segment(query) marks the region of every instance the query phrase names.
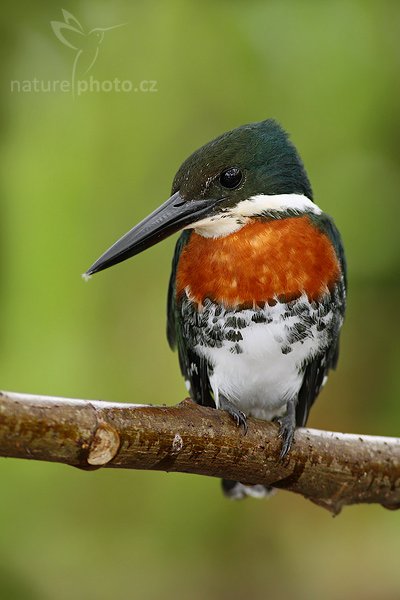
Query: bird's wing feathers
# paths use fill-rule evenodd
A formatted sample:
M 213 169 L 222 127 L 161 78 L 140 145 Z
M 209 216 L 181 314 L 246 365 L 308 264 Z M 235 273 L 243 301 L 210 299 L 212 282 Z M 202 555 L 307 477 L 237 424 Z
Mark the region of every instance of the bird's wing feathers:
M 185 230 L 179 237 L 176 244 L 173 257 L 167 297 L 167 337 L 169 345 L 172 350 L 175 350 L 177 345 L 177 307 L 175 293 L 175 284 L 178 262 L 183 249 L 189 240 L 190 234 L 192 232 Z
M 190 386 L 190 393 L 193 399 L 199 404 L 209 406 L 214 406 L 209 380 L 207 362 L 190 348 L 183 330 L 185 325 L 183 322 L 180 307 L 180 303 L 176 301 L 175 287 L 175 283 L 177 267 L 182 250 L 188 241 L 191 233 L 190 231 L 184 231 L 179 238 L 176 245 L 172 265 L 172 270 L 168 290 L 167 313 L 167 336 L 170 347 L 178 350 L 179 361 L 182 374 Z
M 324 224 L 325 230 L 332 242 L 340 264 L 341 270 L 341 277 L 332 291 L 330 300 L 334 314 L 333 325 L 331 332 L 332 341 L 323 354 L 317 356 L 305 366 L 303 381 L 298 397 L 296 409 L 296 422 L 298 426 L 304 426 L 307 420 L 310 409 L 321 389 L 330 370 L 336 368 L 339 355 L 339 335 L 345 312 L 347 280 L 346 265 L 344 251 L 340 235 L 333 222 L 328 217 Z
M 303 381 L 298 396 L 296 408 L 296 424 L 301 427 L 305 425 L 311 408 L 324 383 L 324 380 L 331 368 L 335 368 L 335 363 L 337 362 L 338 348 L 338 339 L 329 347 L 326 353 L 315 358 L 305 366 Z

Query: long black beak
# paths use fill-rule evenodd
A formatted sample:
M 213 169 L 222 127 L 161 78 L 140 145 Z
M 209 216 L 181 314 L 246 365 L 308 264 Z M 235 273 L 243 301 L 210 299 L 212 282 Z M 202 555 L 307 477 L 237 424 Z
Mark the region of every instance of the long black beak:
M 117 264 L 145 250 L 185 227 L 210 215 L 217 201 L 211 199 L 186 201 L 176 192 L 162 205 L 127 233 L 106 251 L 86 272 L 88 276 Z

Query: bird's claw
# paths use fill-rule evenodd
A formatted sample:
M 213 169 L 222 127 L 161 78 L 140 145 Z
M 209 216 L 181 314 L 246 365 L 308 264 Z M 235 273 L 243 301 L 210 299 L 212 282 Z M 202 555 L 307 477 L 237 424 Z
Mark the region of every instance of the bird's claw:
M 246 415 L 241 411 L 237 409 L 237 412 L 231 413 L 231 415 L 234 419 L 237 427 L 242 427 L 245 434 L 247 433 L 248 428 Z
M 279 426 L 279 431 L 278 436 L 282 441 L 282 445 L 279 457 L 281 461 L 284 459 L 290 450 L 293 441 L 295 429 L 295 424 L 291 415 L 285 415 L 274 419 L 274 420 Z
M 221 409 L 226 411 L 233 418 L 235 422 L 237 427 L 241 427 L 243 429 L 243 433 L 246 434 L 248 429 L 247 420 L 246 415 L 240 410 L 229 400 L 221 395 L 219 403 Z

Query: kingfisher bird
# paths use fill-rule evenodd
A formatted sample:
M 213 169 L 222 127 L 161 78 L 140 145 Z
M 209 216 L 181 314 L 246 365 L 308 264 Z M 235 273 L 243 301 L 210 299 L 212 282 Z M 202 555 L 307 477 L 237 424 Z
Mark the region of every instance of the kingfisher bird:
M 282 443 L 281 460 L 290 450 L 296 426 L 305 426 L 312 405 L 338 359 L 339 335 L 344 318 L 346 299 L 346 265 L 341 237 L 332 219 L 314 202 L 312 190 L 303 162 L 287 134 L 274 119 L 247 124 L 227 132 L 201 147 L 184 161 L 174 179 L 170 198 L 105 252 L 87 271 L 88 276 L 134 256 L 176 232 L 181 232 L 176 244 L 168 292 L 167 313 L 167 335 L 170 347 L 178 350 L 180 367 L 191 397 L 196 403 L 226 411 L 246 433 L 248 416 L 277 422 Z M 259 497 L 271 493 L 270 487 L 223 480 L 223 492 L 230 498 Z

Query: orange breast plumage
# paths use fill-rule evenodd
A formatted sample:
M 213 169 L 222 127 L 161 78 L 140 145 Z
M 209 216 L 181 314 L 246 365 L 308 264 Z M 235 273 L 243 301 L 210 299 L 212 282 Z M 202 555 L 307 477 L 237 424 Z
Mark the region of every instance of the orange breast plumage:
M 295 299 L 304 293 L 312 300 L 317 300 L 334 285 L 340 276 L 340 265 L 333 246 L 327 235 L 313 224 L 308 215 L 265 221 L 253 220 L 239 230 L 224 237 L 216 238 L 207 238 L 193 232 L 180 257 L 176 279 L 176 291 L 178 298 L 185 290 L 191 299 L 200 305 L 208 298 L 227 307 L 262 305 L 277 298 L 287 302 Z

